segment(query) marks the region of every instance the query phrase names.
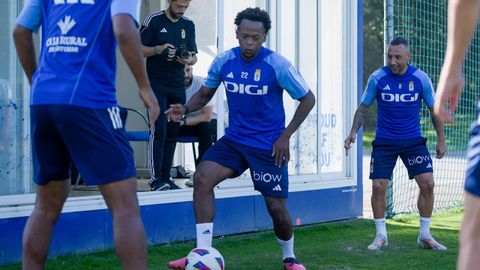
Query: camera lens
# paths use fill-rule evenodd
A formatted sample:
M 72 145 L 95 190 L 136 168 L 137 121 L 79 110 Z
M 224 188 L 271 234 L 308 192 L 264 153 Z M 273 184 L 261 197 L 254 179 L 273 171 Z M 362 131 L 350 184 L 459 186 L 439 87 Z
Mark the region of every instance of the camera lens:
M 188 52 L 189 51 L 183 48 L 179 48 L 178 50 L 177 48 L 177 54 L 180 58 L 185 59 L 189 58 L 190 57 L 190 53 Z

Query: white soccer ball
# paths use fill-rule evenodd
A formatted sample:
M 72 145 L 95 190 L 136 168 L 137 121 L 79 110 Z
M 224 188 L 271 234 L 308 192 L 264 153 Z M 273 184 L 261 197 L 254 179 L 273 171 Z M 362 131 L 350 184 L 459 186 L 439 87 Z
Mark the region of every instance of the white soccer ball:
M 189 253 L 187 257 L 187 261 L 185 270 L 225 270 L 225 262 L 222 256 L 219 251 L 212 247 L 205 247 L 203 248 L 195 248 Z

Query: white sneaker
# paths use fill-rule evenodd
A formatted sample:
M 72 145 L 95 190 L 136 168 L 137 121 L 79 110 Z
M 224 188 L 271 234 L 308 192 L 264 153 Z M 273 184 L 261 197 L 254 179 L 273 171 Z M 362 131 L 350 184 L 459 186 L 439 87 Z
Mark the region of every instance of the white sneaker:
M 185 186 L 189 187 L 193 187 L 194 185 L 193 179 L 191 177 L 189 180 L 185 182 Z
M 419 235 L 417 239 L 417 244 L 421 247 L 434 250 L 447 250 L 447 247 L 437 242 L 432 236 L 433 235 L 427 234 L 429 235 Z
M 382 234 L 377 234 L 374 240 L 368 247 L 369 250 L 379 250 L 383 247 L 389 246 L 388 245 L 388 241 L 387 237 Z

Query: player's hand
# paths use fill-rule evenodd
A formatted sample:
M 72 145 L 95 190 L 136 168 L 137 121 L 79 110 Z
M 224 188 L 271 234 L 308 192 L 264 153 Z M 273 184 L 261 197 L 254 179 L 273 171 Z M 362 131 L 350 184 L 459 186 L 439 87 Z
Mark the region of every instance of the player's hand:
M 355 143 L 356 139 L 356 134 L 351 134 L 345 139 L 344 143 L 344 147 L 346 151 L 346 155 L 348 156 L 349 149 L 351 148 L 351 144 L 354 143 Z
M 185 113 L 186 109 L 185 105 L 181 104 L 171 104 L 169 108 L 169 109 L 166 110 L 165 113 L 167 116 L 167 121 L 169 122 L 173 121 L 174 122 L 180 122 L 180 120 Z
M 436 93 L 436 99 L 434 107 L 434 114 L 440 121 L 450 123 L 454 123 L 453 113 L 457 109 L 461 93 L 463 89 L 464 83 L 464 78 L 460 68 L 457 70 L 453 70 L 453 68 L 444 67 L 441 73 Z
M 443 158 L 448 149 L 444 141 L 442 142 L 437 142 L 436 149 L 436 158 L 439 159 Z
M 281 167 L 284 161 L 286 165 L 288 163 L 290 159 L 289 146 L 289 139 L 281 135 L 275 142 L 273 146 L 272 152 L 272 156 L 274 157 L 275 166 L 277 167 Z
M 149 117 L 150 125 L 154 125 L 160 113 L 160 109 L 157 98 L 150 87 L 146 88 L 141 88 L 139 91 L 139 95 L 144 104 L 148 111 L 149 115 Z

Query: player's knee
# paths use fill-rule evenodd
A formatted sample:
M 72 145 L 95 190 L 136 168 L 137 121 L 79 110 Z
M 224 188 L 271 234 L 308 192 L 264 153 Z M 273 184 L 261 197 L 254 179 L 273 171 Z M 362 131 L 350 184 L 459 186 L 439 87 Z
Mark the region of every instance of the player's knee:
M 206 174 L 204 170 L 197 170 L 194 174 L 195 191 L 196 190 L 198 191 L 203 190 L 208 190 L 213 188 L 211 184 L 207 172 Z
M 62 208 L 52 207 L 48 209 L 44 208 L 37 208 L 34 210 L 36 214 L 44 219 L 49 221 L 49 222 L 55 224 L 58 219 L 61 213 Z
M 270 203 L 267 207 L 270 214 L 272 218 L 278 220 L 282 220 L 288 217 L 288 213 L 286 209 L 283 204 L 279 203 Z
M 377 180 L 372 182 L 372 196 L 376 197 L 380 196 L 384 196 L 386 193 L 387 188 L 388 186 L 388 182 L 384 181 Z
M 432 180 L 430 181 L 424 181 L 420 183 L 419 184 L 420 192 L 424 195 L 433 195 L 434 189 L 434 181 Z

